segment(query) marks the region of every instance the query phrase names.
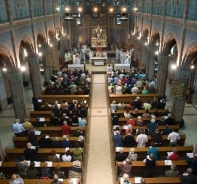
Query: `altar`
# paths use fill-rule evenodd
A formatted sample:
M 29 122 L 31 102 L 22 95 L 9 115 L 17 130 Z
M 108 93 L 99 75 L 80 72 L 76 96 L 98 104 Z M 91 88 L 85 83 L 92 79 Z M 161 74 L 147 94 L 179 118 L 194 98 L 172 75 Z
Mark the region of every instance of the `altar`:
M 98 26 L 96 29 L 92 29 L 91 34 L 91 47 L 107 47 L 107 40 L 106 29 L 103 29 Z
M 102 66 L 106 64 L 107 62 L 107 57 L 91 57 L 90 60 L 92 65 L 98 66 Z

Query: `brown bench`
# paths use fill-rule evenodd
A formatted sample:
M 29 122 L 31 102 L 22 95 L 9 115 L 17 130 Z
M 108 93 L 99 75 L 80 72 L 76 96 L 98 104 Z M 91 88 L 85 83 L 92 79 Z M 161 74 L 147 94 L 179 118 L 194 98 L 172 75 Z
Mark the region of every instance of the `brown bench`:
M 7 156 L 8 161 L 12 161 L 17 160 L 24 154 L 24 150 L 26 149 L 22 148 L 15 148 L 13 149 L 9 148 L 5 148 L 5 153 Z M 48 156 L 50 155 L 52 150 L 54 150 L 54 148 L 40 148 L 38 151 L 36 156 L 37 160 L 43 160 L 43 161 L 47 160 Z M 66 150 L 65 148 L 55 148 L 55 149 L 58 155 L 59 154 L 65 154 Z M 71 153 L 72 152 L 72 148 L 70 148 Z
M 50 183 L 54 180 L 52 179 L 24 179 L 24 183 L 27 184 L 35 184 L 39 182 L 42 184 L 52 184 Z M 9 184 L 10 179 L 0 179 L 0 183 L 3 184 Z M 69 179 L 68 181 L 68 179 L 64 179 L 63 182 L 63 184 L 68 184 Z M 80 183 L 81 184 L 81 180 Z
M 129 119 L 129 118 L 120 117 L 119 120 L 119 125 L 125 125 L 126 123 Z M 143 117 L 141 118 L 143 121 L 143 125 L 145 125 L 150 122 L 151 118 L 152 117 Z M 162 118 L 160 117 L 156 117 L 155 120 L 158 121 Z M 132 119 L 136 121 L 138 119 L 134 117 Z
M 143 161 L 132 161 L 132 174 L 133 178 L 135 176 L 141 176 L 145 171 L 145 165 Z M 157 174 L 158 176 L 163 175 L 164 175 L 165 171 L 170 169 L 170 166 L 169 165 L 165 165 L 165 161 L 159 160 L 160 161 L 156 161 L 155 173 L 155 177 Z M 187 162 L 184 160 L 179 160 L 177 161 L 171 161 L 173 162 L 171 163 L 176 165 L 179 172 L 181 173 L 185 172 L 188 166 Z M 122 162 L 117 162 L 116 166 L 117 170 L 117 176 L 119 176 L 120 172 L 118 165 L 122 164 Z
M 117 114 L 119 114 L 119 116 L 124 117 L 124 112 L 126 112 L 126 110 L 117 110 Z M 166 111 L 163 109 L 158 109 L 157 112 L 161 114 L 159 115 L 161 115 Z M 145 110 L 138 110 L 138 113 L 142 116 L 143 113 L 145 113 Z M 154 111 L 155 110 L 149 110 L 149 112 L 151 115 Z M 129 110 L 129 114 L 130 112 L 131 114 L 135 111 L 133 110 Z
M 186 153 L 190 153 L 193 152 L 194 149 L 193 146 L 178 146 L 174 147 L 158 147 L 159 155 L 159 159 L 161 160 L 165 160 L 167 156 L 167 152 L 172 152 L 172 151 L 175 147 L 177 151 L 180 156 L 180 157 L 184 157 L 184 158 L 186 157 Z M 135 153 L 139 154 L 138 155 L 138 160 L 142 160 L 146 158 L 147 152 L 149 148 L 150 147 L 141 148 L 135 147 Z M 128 153 L 130 152 L 130 148 L 123 147 L 123 152 Z M 115 151 L 116 153 L 116 148 Z
M 130 103 L 132 101 L 134 102 L 136 98 L 137 97 L 139 96 L 141 101 L 143 102 L 152 101 L 154 100 L 154 97 L 157 97 L 157 100 L 159 95 L 157 94 L 130 94 L 132 95 L 128 94 L 121 94 L 119 95 L 109 95 L 109 101 L 110 105 L 113 101 L 116 101 L 116 103 L 122 102 L 126 103 Z
M 40 116 L 38 117 L 43 118 L 45 118 L 44 123 L 45 124 L 47 125 L 45 126 L 51 126 L 50 119 L 51 118 Z M 29 120 L 32 124 L 33 125 L 35 121 L 36 123 L 37 119 L 38 118 L 29 118 Z M 87 122 L 88 124 L 88 119 L 86 118 L 85 118 Z M 69 118 L 70 120 L 71 123 L 71 118 Z M 39 110 L 38 112 L 40 112 Z
M 52 112 L 53 111 L 30 111 L 30 117 L 32 118 L 43 117 L 50 118 L 50 116 Z
M 185 133 L 184 135 L 180 135 L 180 140 L 177 141 L 177 145 L 182 146 L 184 146 L 186 138 L 186 137 Z M 169 146 L 169 140 L 167 140 L 168 135 L 167 137 L 167 135 L 162 135 L 163 139 L 163 145 L 161 146 Z M 151 145 L 152 139 L 150 135 L 148 135 L 148 143 L 145 145 L 147 146 Z M 135 136 L 134 135 L 135 141 L 137 136 L 136 135 Z M 136 144 L 137 146 L 137 143 Z
M 14 173 L 18 173 L 18 170 L 16 166 L 16 162 L 2 162 L 1 168 L 1 172 L 3 172 L 7 174 L 5 175 L 10 175 L 10 176 Z M 58 164 L 61 168 L 61 169 L 65 174 L 66 177 L 68 175 L 68 171 L 69 169 L 73 164 L 73 162 L 52 162 L 52 167 L 50 167 L 51 171 L 55 170 L 55 168 Z M 43 167 L 44 167 L 44 163 L 46 162 L 40 162 L 40 167 L 36 167 L 40 172 Z M 82 166 L 83 168 L 83 165 Z
M 41 134 L 43 134 L 51 136 L 62 136 L 62 132 L 61 127 L 35 127 L 33 128 L 39 131 L 41 131 Z M 70 132 L 69 136 L 73 136 L 73 135 L 76 131 L 78 127 L 71 126 L 70 128 Z M 84 134 L 85 136 L 86 132 L 86 127 L 79 127 L 79 128 Z
M 13 136 L 12 140 L 13 140 L 14 147 L 17 148 L 22 148 L 26 147 L 26 143 L 29 142 L 28 139 L 28 137 L 17 137 Z M 77 140 L 78 142 L 78 137 L 68 137 L 68 139 L 70 142 L 72 147 L 74 147 L 74 146 L 76 142 Z M 62 141 L 63 139 L 63 137 L 59 137 L 59 141 Z M 50 137 L 50 140 L 51 138 L 54 142 L 55 138 L 56 137 Z M 38 141 L 40 138 L 41 137 L 38 137 Z M 85 138 L 84 141 L 85 143 Z
M 173 178 L 175 177 L 161 177 L 157 178 L 145 178 L 146 180 L 146 184 L 180 184 L 182 183 L 180 179 L 177 177 Z M 134 184 L 135 182 L 135 178 L 129 178 L 129 182 L 130 181 Z M 120 178 L 118 178 L 118 180 L 117 184 L 121 184 L 120 182 Z
M 169 129 L 173 129 L 178 132 L 179 130 L 179 125 L 169 125 Z M 157 126 L 157 130 L 158 128 L 161 132 L 162 131 L 167 127 L 164 125 L 161 125 Z M 139 127 L 140 126 L 132 126 L 132 128 L 135 134 L 136 131 Z M 148 130 L 147 126 L 142 126 L 142 127 L 146 132 L 147 134 Z M 119 128 L 123 133 L 124 131 L 124 126 L 119 126 Z M 115 124 L 114 128 L 116 126 Z
M 65 100 L 70 103 L 74 101 L 72 100 L 77 100 L 79 102 L 83 101 L 81 100 L 85 100 L 87 101 L 87 105 L 88 103 L 89 105 L 90 97 L 89 95 L 41 95 L 40 97 L 42 100 L 42 104 L 49 103 L 54 104 L 55 101 L 58 101 L 60 103 L 64 102 L 62 101 Z

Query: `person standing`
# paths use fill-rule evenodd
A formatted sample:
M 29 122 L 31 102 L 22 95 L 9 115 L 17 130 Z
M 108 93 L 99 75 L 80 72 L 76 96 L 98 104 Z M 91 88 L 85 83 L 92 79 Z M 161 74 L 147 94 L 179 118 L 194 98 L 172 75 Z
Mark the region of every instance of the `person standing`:
M 146 157 L 147 158 L 142 161 L 145 163 L 146 170 L 145 168 L 145 178 L 152 178 L 154 174 L 155 164 L 156 163 L 154 158 L 154 154 L 152 153 Z
M 173 130 L 175 129 L 172 129 L 172 132 L 168 135 L 167 139 L 170 141 L 169 145 L 172 146 L 176 146 L 177 145 L 177 141 L 180 140 L 180 137 L 178 133 Z
M 115 135 L 113 136 L 114 146 L 117 147 L 122 147 L 123 145 L 123 137 L 124 136 L 120 135 L 120 131 L 118 130 L 117 130 Z
M 148 136 L 143 133 L 145 132 L 141 131 L 139 135 L 138 134 L 136 138 L 137 146 L 138 147 L 144 148 L 145 147 L 147 142 L 148 142 Z
M 188 168 L 186 172 L 181 175 L 179 176 L 181 177 L 179 177 L 182 182 L 182 184 L 195 184 L 196 182 L 196 176 L 194 175 L 192 175 L 192 169 L 190 168 Z

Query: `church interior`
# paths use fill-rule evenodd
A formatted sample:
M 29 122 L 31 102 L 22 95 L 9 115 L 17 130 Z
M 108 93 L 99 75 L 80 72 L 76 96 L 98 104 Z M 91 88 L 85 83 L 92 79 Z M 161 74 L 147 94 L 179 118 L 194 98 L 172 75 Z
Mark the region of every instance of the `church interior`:
M 197 183 L 197 137 L 196 133 L 197 125 L 197 0 L 191 0 L 0 0 L 0 142 L 0 184 L 14 183 L 39 184 L 122 184 L 146 183 L 153 184 L 165 183 L 170 184 L 177 183 L 184 183 L 187 174 L 189 184 Z M 30 148 L 36 151 L 36 159 L 32 160 L 39 174 L 35 177 L 28 176 L 31 164 L 20 169 L 17 163 L 26 162 L 19 159 L 24 155 L 27 159 L 26 150 L 28 141 L 34 146 Z M 52 144 L 45 147 L 40 146 L 40 140 L 44 134 L 44 139 L 64 141 L 64 134 L 70 146 L 53 147 Z M 158 150 L 158 159 L 153 158 L 155 166 L 151 173 L 145 161 L 150 156 L 149 151 L 152 147 Z M 128 136 L 128 121 L 132 119 L 135 123 L 130 125 L 132 130 L 129 135 L 135 142 L 126 146 L 124 139 Z M 157 130 L 163 139 L 161 145 L 156 146 L 153 136 Z M 137 137 L 142 134 L 148 135 L 144 146 L 140 146 Z M 174 176 L 167 176 L 166 171 L 170 170 L 172 166 L 176 166 L 178 174 Z M 171 145 L 169 135 L 174 132 L 178 132 L 178 139 Z M 43 176 L 42 171 L 47 163 L 51 173 L 50 177 Z M 59 161 L 52 161 L 48 158 L 54 149 L 57 154 Z M 175 152 L 179 153 L 180 159 L 169 161 L 169 155 Z M 63 156 L 70 149 L 72 160 L 63 162 Z M 73 136 L 79 130 L 83 134 L 83 146 L 79 148 L 80 136 Z M 30 130 L 34 132 L 36 139 L 35 145 L 30 141 L 29 134 Z M 14 127 L 18 120 L 23 130 L 22 136 Z M 68 134 L 63 133 L 64 120 L 68 124 L 69 130 Z M 132 149 L 137 155 L 137 159 L 128 160 Z M 133 88 L 137 86 L 137 81 L 142 81 L 143 86 L 138 87 L 136 94 Z M 150 133 L 149 123 L 155 125 L 154 133 Z M 58 165 L 63 173 L 63 178 L 55 170 Z M 30 129 L 24 128 L 24 122 L 31 122 Z M 142 104 L 139 108 L 135 104 L 139 96 Z M 81 157 L 75 155 L 76 149 L 82 150 Z M 143 128 L 145 133 L 136 134 L 139 128 Z M 164 135 L 165 128 L 169 125 L 170 132 Z M 145 106 L 149 103 L 153 105 L 147 111 Z M 154 100 L 163 107 L 158 105 L 153 109 Z M 118 155 L 124 155 L 124 160 L 118 159 Z M 76 171 L 79 166 L 82 170 L 80 174 Z M 139 115 L 143 122 L 138 125 Z M 85 126 L 80 124 L 85 117 Z M 117 136 L 121 137 L 120 142 L 116 142 Z M 73 123 L 76 114 L 77 124 Z M 79 159 L 80 165 L 75 165 Z M 165 124 L 161 124 L 163 117 Z M 119 108 L 122 103 L 124 108 Z M 82 114 L 83 109 L 87 114 Z M 129 116 L 125 116 L 126 110 Z M 149 111 L 149 117 L 145 115 Z M 173 119 L 173 123 L 167 119 Z M 62 114 L 66 115 L 65 120 Z M 154 92 L 150 92 L 152 87 Z M 48 104 L 49 109 L 45 109 Z M 134 115 L 136 110 L 138 115 Z M 157 110 L 158 115 L 154 115 Z

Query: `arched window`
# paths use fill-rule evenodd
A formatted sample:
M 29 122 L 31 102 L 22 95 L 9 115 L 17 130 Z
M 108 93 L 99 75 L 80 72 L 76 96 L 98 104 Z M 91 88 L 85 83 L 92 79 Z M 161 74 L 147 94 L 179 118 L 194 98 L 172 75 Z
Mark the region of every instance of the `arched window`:
M 15 4 L 16 18 L 21 18 L 26 17 L 25 6 L 25 1 L 23 0 L 15 0 Z

